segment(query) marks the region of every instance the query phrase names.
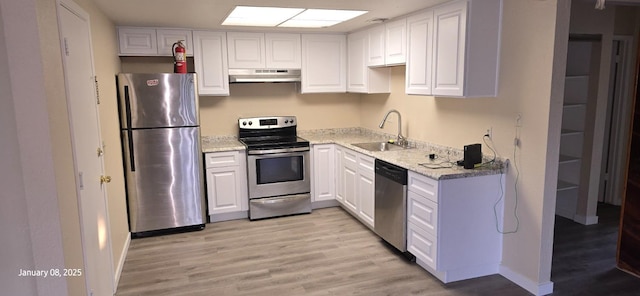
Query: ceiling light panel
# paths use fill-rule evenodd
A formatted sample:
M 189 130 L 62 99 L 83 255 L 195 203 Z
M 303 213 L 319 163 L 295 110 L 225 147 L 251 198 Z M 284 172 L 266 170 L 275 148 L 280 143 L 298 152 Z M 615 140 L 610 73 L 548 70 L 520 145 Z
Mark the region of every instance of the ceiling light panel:
M 297 15 L 305 9 L 297 8 L 262 7 L 237 6 L 229 15 L 221 25 L 248 26 L 263 26 L 274 27 Z
M 247 26 L 282 27 L 315 28 L 329 27 L 364 14 L 369 11 L 347 10 L 311 9 L 297 8 L 261 7 L 237 6 L 224 21 L 222 25 Z

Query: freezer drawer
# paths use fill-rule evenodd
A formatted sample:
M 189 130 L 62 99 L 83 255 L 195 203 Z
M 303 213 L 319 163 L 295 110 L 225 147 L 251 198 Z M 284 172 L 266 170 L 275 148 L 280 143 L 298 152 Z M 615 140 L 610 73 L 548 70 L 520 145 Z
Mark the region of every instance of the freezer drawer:
M 171 128 L 167 129 L 149 129 L 126 131 L 122 133 L 130 228 L 132 233 L 195 225 L 206 223 L 201 149 L 199 132 L 199 128 Z

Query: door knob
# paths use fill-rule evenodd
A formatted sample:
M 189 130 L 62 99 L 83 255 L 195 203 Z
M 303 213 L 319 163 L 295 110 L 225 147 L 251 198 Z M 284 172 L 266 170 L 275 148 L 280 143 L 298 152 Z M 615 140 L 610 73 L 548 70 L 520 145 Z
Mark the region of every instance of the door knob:
M 111 176 L 102 176 L 101 175 L 100 180 L 101 185 L 105 183 L 110 183 L 111 181 Z

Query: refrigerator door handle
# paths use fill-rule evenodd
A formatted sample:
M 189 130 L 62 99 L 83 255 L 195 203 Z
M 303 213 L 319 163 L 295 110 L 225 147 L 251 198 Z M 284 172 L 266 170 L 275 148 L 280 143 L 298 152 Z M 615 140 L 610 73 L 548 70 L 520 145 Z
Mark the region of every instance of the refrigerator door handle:
M 133 141 L 133 135 L 131 125 L 131 110 L 130 103 L 129 86 L 125 85 L 124 88 L 125 105 L 126 119 L 126 125 L 128 140 L 129 157 L 131 172 L 135 172 L 134 146 Z

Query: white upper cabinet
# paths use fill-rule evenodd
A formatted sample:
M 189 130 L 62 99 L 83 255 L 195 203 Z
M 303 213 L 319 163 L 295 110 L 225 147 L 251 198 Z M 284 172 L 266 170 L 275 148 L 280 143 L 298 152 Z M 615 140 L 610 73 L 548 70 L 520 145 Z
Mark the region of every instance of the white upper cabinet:
M 367 43 L 368 57 L 367 66 L 385 66 L 385 25 L 379 25 L 372 28 L 367 31 L 368 35 L 368 45 Z
M 165 56 L 173 56 L 172 48 L 174 43 L 178 41 L 183 40 L 183 44 L 186 49 L 186 56 L 193 56 L 193 51 L 192 30 L 166 29 L 157 29 L 156 31 L 158 47 L 158 54 Z
M 194 63 L 196 72 L 198 75 L 198 90 L 200 95 L 229 96 L 229 83 L 227 57 L 227 51 L 226 36 L 225 32 L 199 31 L 193 31 L 194 45 Z
M 432 52 L 433 44 L 433 10 L 427 10 L 415 15 L 408 17 L 406 21 L 407 25 L 407 36 L 408 40 L 407 53 L 407 59 L 405 84 L 405 91 L 407 94 L 432 95 L 432 60 L 433 56 Z
M 433 95 L 440 96 L 467 97 L 495 97 L 497 93 L 498 79 L 502 0 L 474 1 L 464 0 L 451 2 L 434 9 L 433 89 Z
M 369 36 L 369 42 L 368 47 L 369 51 L 368 66 L 374 67 L 400 65 L 406 63 L 407 33 L 407 26 L 406 19 L 402 18 L 394 21 L 373 27 L 368 30 Z
M 228 63 L 231 69 L 245 68 L 249 68 L 253 69 L 258 68 L 266 68 L 265 53 L 264 33 L 227 32 Z
M 347 60 L 346 35 L 304 34 L 301 36 L 302 44 L 302 51 L 301 78 L 302 82 L 301 89 L 301 93 L 342 93 L 346 92 L 347 79 L 346 75 L 347 71 Z
M 301 34 L 271 33 L 265 33 L 266 53 L 266 64 L 267 68 L 282 69 L 301 69 Z
M 385 24 L 385 64 L 390 66 L 393 65 L 400 65 L 406 63 L 407 39 L 407 23 L 405 18 L 397 20 Z
M 151 28 L 129 27 L 118 27 L 119 53 L 120 56 L 172 56 L 172 47 L 174 43 L 180 40 L 184 40 L 183 44 L 185 45 L 187 52 L 187 56 L 193 56 L 192 32 L 190 30 L 176 29 L 161 29 Z
M 229 59 L 229 68 L 236 69 L 261 69 L 265 68 L 274 69 L 299 69 L 301 66 L 301 47 L 300 34 L 260 33 L 232 32 L 228 32 L 227 35 Z
M 497 95 L 501 22 L 501 0 L 487 0 L 482 2 L 466 0 L 456 0 L 421 12 L 407 18 L 408 42 L 408 52 L 406 74 L 406 93 L 413 94 L 456 97 L 493 97 Z
M 366 65 L 370 54 L 370 31 L 366 30 L 353 33 L 348 35 L 348 80 L 347 91 L 361 93 L 390 93 L 390 69 L 386 68 L 370 68 Z

